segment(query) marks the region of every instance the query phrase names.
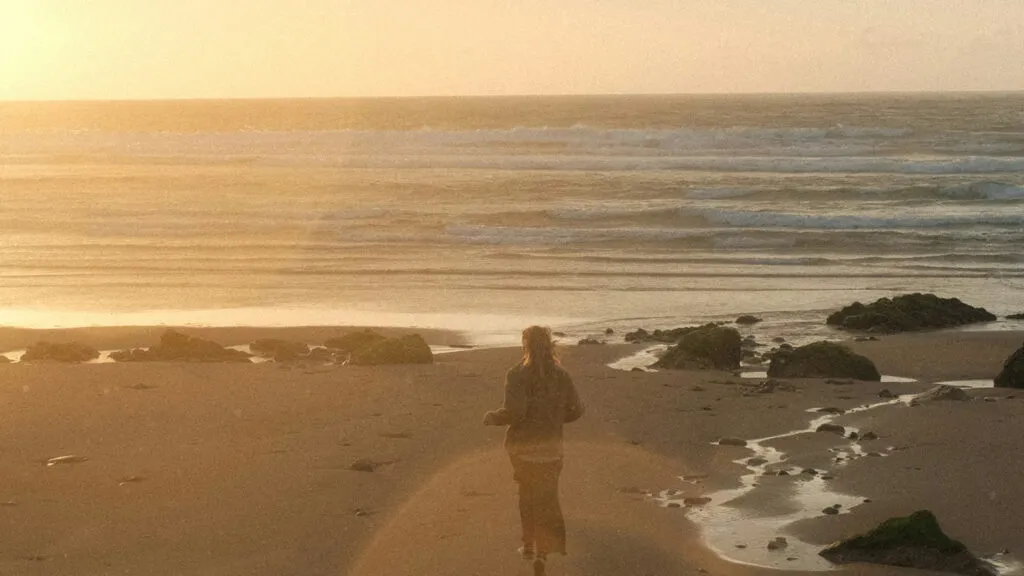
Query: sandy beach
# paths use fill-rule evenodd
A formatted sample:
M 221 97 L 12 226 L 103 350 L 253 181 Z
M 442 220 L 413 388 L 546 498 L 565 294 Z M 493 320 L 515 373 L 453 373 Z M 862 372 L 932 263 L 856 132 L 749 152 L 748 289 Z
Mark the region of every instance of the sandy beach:
M 515 491 L 498 430 L 481 426 L 483 412 L 500 404 L 503 373 L 519 357 L 516 349 L 483 349 L 437 355 L 435 365 L 386 367 L 192 364 L 0 365 L 0 573 L 13 575 L 186 574 L 221 575 L 528 574 L 527 564 L 517 558 Z M 876 361 L 883 373 L 919 381 L 878 384 L 800 380 L 766 395 L 752 392 L 760 381 L 720 372 L 625 372 L 606 365 L 643 349 L 635 345 L 566 347 L 562 355 L 589 410 L 584 419 L 568 428 L 562 499 L 568 522 L 570 556 L 552 560 L 551 574 L 770 574 L 778 571 L 729 561 L 767 544 L 738 521 L 735 535 L 712 535 L 716 493 L 741 487 L 744 467 L 733 462 L 754 455 L 750 449 L 713 445 L 720 437 L 764 438 L 806 428 L 816 407 L 852 408 L 877 402 L 880 389 L 917 394 L 939 380 L 991 379 L 1024 338 L 1020 332 L 953 332 L 887 337 L 853 346 Z M 768 477 L 734 506 L 757 518 L 791 515 L 796 487 L 870 502 L 833 517 L 819 513 L 779 531 L 795 544 L 771 561 L 789 572 L 809 561 L 797 545 L 819 546 L 893 516 L 928 507 L 936 513 L 946 530 L 981 555 L 1024 549 L 1024 492 L 1016 478 L 1022 467 L 1019 432 L 1024 416 L 1011 390 L 971 390 L 973 401 L 891 405 L 836 417 L 835 422 L 880 436 L 863 448 L 879 455 L 833 460 L 852 443 L 835 434 L 802 434 L 763 443 L 786 453 L 788 466 L 818 469 L 818 478 Z M 73 336 L 101 348 L 151 344 L 156 329 L 78 331 Z M 230 344 L 268 335 L 264 330 L 210 331 L 196 333 Z M 712 497 L 705 509 L 672 506 L 683 497 Z M 857 566 L 842 571 L 869 574 L 912 573 L 895 569 Z M 461 342 L 457 334 L 431 333 L 428 341 L 448 345 Z M 318 341 L 324 333 L 296 327 L 288 336 Z M 46 466 L 47 459 L 76 455 L 86 460 Z M 4 333 L 1 341 L 24 346 L 25 334 Z M 350 470 L 358 459 L 372 462 L 373 472 Z

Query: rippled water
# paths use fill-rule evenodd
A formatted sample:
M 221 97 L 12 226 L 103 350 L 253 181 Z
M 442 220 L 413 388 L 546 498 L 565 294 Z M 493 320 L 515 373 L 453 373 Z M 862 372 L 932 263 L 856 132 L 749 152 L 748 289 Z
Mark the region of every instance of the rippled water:
M 824 310 L 911 289 L 958 296 L 1002 314 L 1019 311 L 1024 281 L 1024 98 L 1018 95 L 896 96 L 660 97 L 0 104 L 0 324 L 115 324 L 169 314 L 190 322 L 289 323 L 382 318 L 392 324 L 426 323 L 501 333 L 528 320 L 596 328 L 665 325 L 755 311 L 780 324 L 819 323 Z

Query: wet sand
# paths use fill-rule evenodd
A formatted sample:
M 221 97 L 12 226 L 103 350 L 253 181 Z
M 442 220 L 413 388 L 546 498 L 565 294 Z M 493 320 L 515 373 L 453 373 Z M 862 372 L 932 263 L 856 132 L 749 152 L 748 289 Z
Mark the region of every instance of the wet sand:
M 433 366 L 358 367 L 180 364 L 0 365 L 0 534 L 0 574 L 334 574 L 528 574 L 527 566 L 515 554 L 518 526 L 510 468 L 500 447 L 501 430 L 481 426 L 483 412 L 500 404 L 503 372 L 518 358 L 517 349 L 490 349 L 440 355 Z M 563 360 L 575 377 L 589 413 L 568 429 L 562 498 L 568 522 L 570 557 L 553 559 L 550 574 L 774 574 L 778 572 L 723 561 L 702 544 L 702 532 L 686 512 L 646 495 L 674 489 L 691 498 L 739 486 L 743 467 L 732 462 L 750 455 L 748 449 L 713 445 L 719 437 L 762 438 L 806 426 L 814 406 L 852 407 L 876 400 L 882 386 L 901 394 L 924 390 L 927 383 L 876 384 L 794 381 L 795 390 L 753 394 L 751 381 L 718 372 L 624 372 L 605 365 L 640 350 L 638 346 L 567 347 Z M 865 527 L 882 518 L 924 507 L 933 509 L 950 532 L 981 553 L 1022 545 L 1018 401 L 1007 400 L 890 408 L 837 418 L 839 423 L 878 431 L 883 444 L 905 447 L 887 457 L 853 460 L 831 482 L 841 491 L 874 500 L 845 515 L 811 519 L 782 534 L 817 544 Z M 926 379 L 940 373 L 923 369 L 949 362 L 933 335 L 888 338 L 872 345 L 885 373 Z M 778 443 L 798 465 L 822 462 L 842 439 L 811 435 Z M 969 335 L 960 350 L 1020 346 L 1021 334 Z M 999 368 L 965 355 L 966 368 L 941 372 L 941 376 L 982 377 Z M 911 573 L 896 569 L 855 567 L 845 571 L 870 574 Z M 45 466 L 47 458 L 80 455 L 88 461 Z M 371 473 L 348 469 L 359 458 L 380 465 Z M 885 364 L 899 358 L 924 358 L 932 352 L 932 362 Z M 751 509 L 762 515 L 773 504 L 753 502 Z M 1008 396 L 1008 392 L 976 391 L 974 396 Z

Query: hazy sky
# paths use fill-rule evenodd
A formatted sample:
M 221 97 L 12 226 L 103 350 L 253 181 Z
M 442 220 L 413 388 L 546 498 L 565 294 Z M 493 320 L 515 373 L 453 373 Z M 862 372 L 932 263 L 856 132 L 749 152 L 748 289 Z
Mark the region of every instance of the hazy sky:
M 918 90 L 1024 90 L 1024 0 L 0 0 L 0 99 L 343 96 L 491 94 L 763 92 Z

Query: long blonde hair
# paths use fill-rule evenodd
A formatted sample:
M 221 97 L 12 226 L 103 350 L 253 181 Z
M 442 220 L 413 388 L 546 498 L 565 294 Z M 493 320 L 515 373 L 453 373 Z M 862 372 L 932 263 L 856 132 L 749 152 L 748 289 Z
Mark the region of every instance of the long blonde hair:
M 549 376 L 559 364 L 554 342 L 549 328 L 540 326 L 530 326 L 522 331 L 523 359 L 523 366 L 542 378 Z

